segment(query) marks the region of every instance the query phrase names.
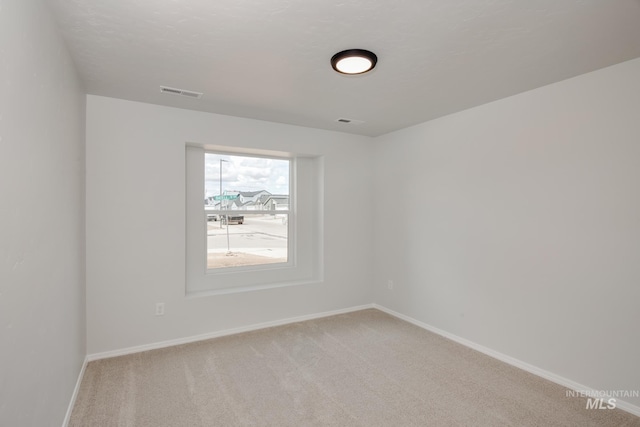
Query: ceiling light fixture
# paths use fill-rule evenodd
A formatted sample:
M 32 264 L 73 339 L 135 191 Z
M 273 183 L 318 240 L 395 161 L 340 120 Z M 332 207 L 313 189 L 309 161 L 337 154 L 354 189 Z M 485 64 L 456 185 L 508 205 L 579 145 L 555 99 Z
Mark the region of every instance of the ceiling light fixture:
M 349 49 L 335 54 L 331 59 L 331 64 L 334 70 L 342 74 L 354 75 L 366 73 L 374 68 L 377 62 L 377 56 L 373 53 L 369 51 L 360 49 Z

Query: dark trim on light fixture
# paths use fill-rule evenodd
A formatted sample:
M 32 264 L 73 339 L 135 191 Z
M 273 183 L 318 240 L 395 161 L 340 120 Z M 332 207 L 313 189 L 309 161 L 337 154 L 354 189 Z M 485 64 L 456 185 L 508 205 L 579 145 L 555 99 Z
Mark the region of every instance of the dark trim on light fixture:
M 343 74 L 352 75 L 364 74 L 372 70 L 376 65 L 377 61 L 377 57 L 374 53 L 367 50 L 359 49 L 348 49 L 335 54 L 331 59 L 332 68 L 339 73 Z M 350 59 L 350 58 L 363 60 L 362 63 L 362 67 L 354 70 L 350 70 L 344 67 L 344 64 L 338 64 L 342 61 Z

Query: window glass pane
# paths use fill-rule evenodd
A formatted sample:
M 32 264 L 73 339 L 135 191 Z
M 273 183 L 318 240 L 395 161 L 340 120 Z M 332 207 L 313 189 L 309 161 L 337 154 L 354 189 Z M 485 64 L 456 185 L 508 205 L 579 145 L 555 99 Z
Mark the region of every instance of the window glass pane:
M 253 214 L 234 212 L 227 215 L 208 214 L 207 229 L 207 269 L 282 263 L 288 262 L 288 214 L 279 213 L 271 215 Z
M 207 269 L 247 266 L 278 263 L 286 263 L 288 259 L 288 243 L 290 160 L 281 159 L 205 153 L 205 194 L 204 205 L 207 222 Z M 270 211 L 274 214 L 251 214 L 250 211 Z
M 251 157 L 210 153 L 205 153 L 205 206 L 215 209 L 241 209 L 246 210 L 265 209 L 269 210 L 288 209 L 290 175 L 289 177 L 290 160 L 259 157 Z

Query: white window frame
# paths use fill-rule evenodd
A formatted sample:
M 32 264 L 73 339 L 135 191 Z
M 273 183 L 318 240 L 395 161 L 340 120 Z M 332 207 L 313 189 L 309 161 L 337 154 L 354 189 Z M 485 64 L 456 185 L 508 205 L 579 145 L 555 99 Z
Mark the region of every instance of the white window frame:
M 208 145 L 186 144 L 185 153 L 185 168 L 186 200 L 185 208 L 186 278 L 185 293 L 189 296 L 202 296 L 216 294 L 232 293 L 320 282 L 323 278 L 322 197 L 323 189 L 322 181 L 323 161 L 322 157 L 291 153 Z M 203 204 L 204 186 L 204 152 L 244 156 L 274 158 L 284 158 L 290 160 L 288 251 L 288 259 L 286 263 L 265 264 L 249 266 L 207 269 L 207 244 L 206 239 L 207 219 Z M 258 213 L 266 211 L 234 211 L 248 213 Z
M 289 206 L 286 211 L 282 210 L 278 212 L 282 214 L 287 214 L 287 261 L 278 263 L 269 263 L 253 265 L 226 267 L 207 268 L 207 274 L 221 274 L 238 271 L 268 270 L 281 267 L 290 268 L 295 266 L 295 203 L 295 158 L 269 155 L 241 154 L 224 151 L 205 149 L 203 154 L 227 155 L 232 156 L 287 160 L 289 163 Z M 235 214 L 240 215 L 273 215 L 275 211 L 267 210 L 260 210 L 212 209 L 204 207 L 204 211 L 205 231 L 208 220 L 207 214 L 227 215 L 231 215 Z

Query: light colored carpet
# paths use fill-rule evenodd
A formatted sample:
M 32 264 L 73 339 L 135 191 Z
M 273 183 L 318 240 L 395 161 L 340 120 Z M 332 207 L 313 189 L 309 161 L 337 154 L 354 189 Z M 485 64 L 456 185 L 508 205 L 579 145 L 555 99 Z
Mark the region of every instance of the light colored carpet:
M 92 362 L 87 366 L 69 426 L 195 427 L 202 426 L 572 426 L 640 426 L 640 418 L 617 409 L 586 409 L 586 399 L 566 396 L 564 388 L 474 351 L 374 309 L 362 311 L 168 348 Z

